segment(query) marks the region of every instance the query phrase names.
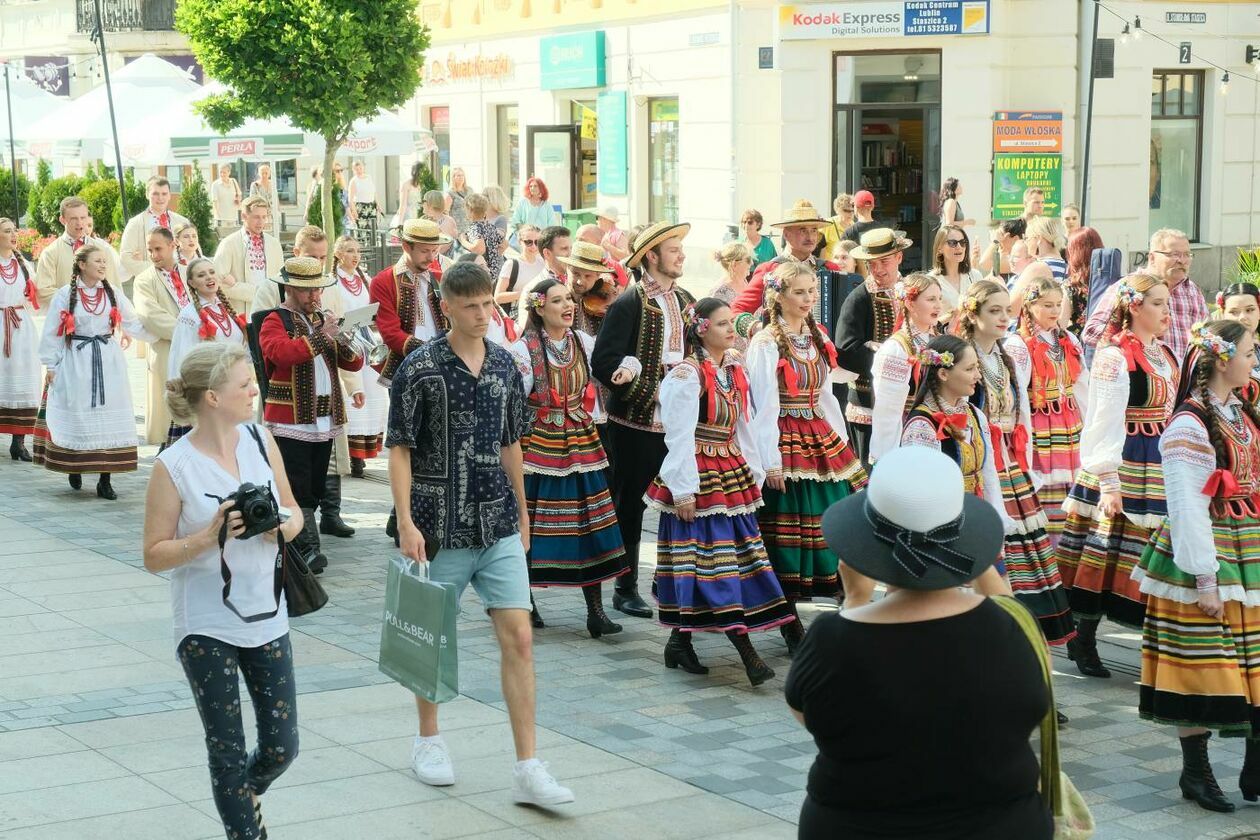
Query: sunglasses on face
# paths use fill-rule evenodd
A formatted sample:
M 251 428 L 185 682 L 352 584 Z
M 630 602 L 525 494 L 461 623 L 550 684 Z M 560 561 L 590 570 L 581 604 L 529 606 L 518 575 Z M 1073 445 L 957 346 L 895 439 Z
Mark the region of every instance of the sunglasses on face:
M 538 245 L 538 239 L 520 239 L 522 245 L 530 246 L 531 245 Z
M 964 247 L 966 244 L 966 240 L 962 239 L 947 239 L 945 242 L 946 245 L 950 247 Z

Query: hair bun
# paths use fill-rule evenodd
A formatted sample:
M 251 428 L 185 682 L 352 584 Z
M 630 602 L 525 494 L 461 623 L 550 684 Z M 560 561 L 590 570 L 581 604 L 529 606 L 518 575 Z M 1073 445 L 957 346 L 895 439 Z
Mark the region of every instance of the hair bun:
M 177 377 L 172 379 L 168 379 L 165 383 L 165 390 L 170 394 L 183 397 L 185 389 L 182 379 Z

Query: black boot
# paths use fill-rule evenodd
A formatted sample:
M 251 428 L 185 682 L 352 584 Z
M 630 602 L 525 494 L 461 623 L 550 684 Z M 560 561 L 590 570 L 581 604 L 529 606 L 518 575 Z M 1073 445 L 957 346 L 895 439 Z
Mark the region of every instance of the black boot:
M 545 623 L 538 610 L 531 590 L 530 598 L 531 604 L 531 611 L 530 615 L 531 619 L 531 624 L 533 628 L 538 629 L 545 628 Z
M 803 639 L 804 635 L 804 630 L 803 625 L 798 615 L 795 615 L 794 620 L 787 624 L 781 625 L 779 629 L 783 637 L 786 644 L 789 657 L 793 659 Z M 796 610 L 795 604 L 792 604 L 793 613 L 795 614 Z
M 326 478 L 324 499 L 320 503 L 321 516 L 319 526 L 319 533 L 337 537 L 346 538 L 353 536 L 356 531 L 343 521 L 340 514 L 341 508 L 341 476 L 336 474 L 328 474 Z
M 629 571 L 616 579 L 613 597 L 613 608 L 627 615 L 643 618 L 649 618 L 653 617 L 653 611 L 640 596 L 637 590 L 638 568 L 638 552 L 639 546 L 637 542 L 626 546 L 626 554 L 629 564 Z
M 1254 803 L 1260 796 L 1260 738 L 1248 738 L 1246 742 L 1246 749 L 1244 765 L 1239 778 L 1239 786 L 1245 800 Z
M 117 500 L 117 493 L 112 489 L 110 474 L 103 473 L 99 476 L 96 492 L 99 498 L 110 500 Z
M 1222 792 L 1214 776 L 1208 753 L 1208 741 L 1211 733 L 1206 733 L 1180 738 L 1183 755 L 1183 769 L 1179 780 L 1179 784 L 1184 798 L 1195 801 L 1200 807 L 1214 812 L 1229 813 L 1235 811 L 1235 805 Z
M 747 633 L 731 630 L 725 634 L 732 642 L 740 656 L 745 668 L 747 676 L 751 684 L 755 687 L 774 677 L 776 673 L 762 660 L 752 645 Z
M 365 476 L 365 461 L 364 459 L 352 456 L 351 459 L 351 468 L 350 473 L 352 477 L 361 478 Z
M 75 490 L 80 490 L 82 485 L 82 475 L 78 473 L 69 473 L 67 476 L 70 487 Z
M 680 667 L 688 673 L 702 675 L 709 673 L 709 668 L 700 663 L 692 645 L 691 634 L 674 629 L 664 649 L 664 660 L 666 667 L 672 669 Z
M 24 435 L 18 435 L 14 434 L 12 438 L 9 450 L 12 460 L 18 461 L 31 462 L 32 458 L 31 454 L 26 448 L 24 444 Z
M 1077 620 L 1077 636 L 1066 644 L 1069 659 L 1075 662 L 1078 670 L 1082 675 L 1099 678 L 1109 678 L 1112 674 L 1101 662 L 1097 652 L 1096 631 L 1100 619 L 1088 619 L 1082 618 Z
M 296 546 L 306 560 L 310 571 L 314 574 L 320 574 L 327 568 L 328 560 L 320 551 L 318 531 L 315 522 L 315 510 L 303 508 L 304 524 L 302 530 L 293 541 Z
M 602 602 L 602 584 L 597 583 L 582 588 L 587 608 L 587 620 L 586 624 L 588 631 L 592 637 L 598 639 L 602 635 L 612 635 L 622 631 L 622 626 L 611 621 L 605 612 Z
M 397 524 L 396 509 L 392 509 L 386 524 L 385 529 L 386 535 L 392 539 L 396 547 L 400 547 L 400 539 Z

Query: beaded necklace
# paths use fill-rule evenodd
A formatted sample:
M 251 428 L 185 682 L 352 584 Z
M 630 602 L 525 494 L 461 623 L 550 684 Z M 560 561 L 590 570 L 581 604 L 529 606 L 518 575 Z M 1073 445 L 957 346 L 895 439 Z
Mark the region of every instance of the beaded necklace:
M 93 296 L 89 297 L 87 289 L 81 285 L 78 288 L 79 297 L 84 310 L 91 314 L 96 315 L 102 314 L 105 309 L 106 296 L 104 287 L 99 285 L 96 288 Z
M 7 266 L 0 265 L 0 280 L 4 281 L 6 285 L 15 285 L 19 272 L 19 264 L 17 256 L 13 254 Z
M 1001 356 L 1000 350 L 996 343 L 990 352 L 983 352 L 973 340 L 972 345 L 981 361 L 981 370 L 992 409 L 986 413 L 993 417 L 1001 416 L 1010 410 L 1012 401 L 1009 372 Z
M 574 349 L 571 341 L 572 333 L 566 332 L 565 336 L 558 342 L 548 336 L 546 342 L 546 347 L 549 360 L 557 367 L 566 367 L 573 362 L 574 354 Z

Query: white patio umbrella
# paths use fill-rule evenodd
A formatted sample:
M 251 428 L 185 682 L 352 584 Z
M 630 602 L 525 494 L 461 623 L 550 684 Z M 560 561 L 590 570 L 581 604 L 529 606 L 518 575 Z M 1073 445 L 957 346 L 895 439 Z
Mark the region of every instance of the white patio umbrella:
M 12 105 L 13 132 L 20 154 L 30 126 L 44 118 L 61 112 L 69 100 L 54 95 L 46 91 L 15 68 L 9 67 L 9 83 L 10 89 L 8 99 Z M 9 114 L 5 96 L 0 93 L 0 143 L 4 145 L 3 153 L 7 158 L 9 133 Z
M 355 121 L 351 135 L 338 151 L 338 157 L 363 156 L 384 156 L 422 154 L 437 148 L 430 131 L 407 124 L 402 118 L 384 110 L 372 118 Z M 307 154 L 322 159 L 325 147 L 323 137 L 307 132 L 305 139 Z

